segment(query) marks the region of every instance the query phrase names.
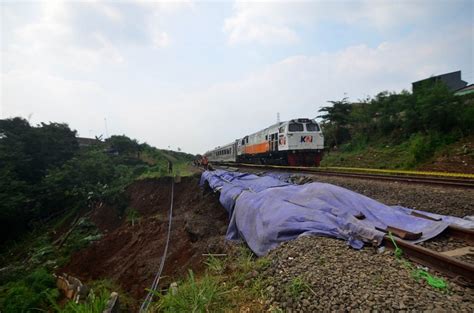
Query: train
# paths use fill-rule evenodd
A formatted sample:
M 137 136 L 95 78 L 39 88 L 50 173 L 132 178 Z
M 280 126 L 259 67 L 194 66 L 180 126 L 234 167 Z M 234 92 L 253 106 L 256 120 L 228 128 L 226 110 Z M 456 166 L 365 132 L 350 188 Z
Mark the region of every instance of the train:
M 314 119 L 304 118 L 298 118 L 283 122 L 279 122 L 255 133 L 243 137 L 232 142 L 209 151 L 204 154 L 210 162 L 217 163 L 229 163 L 233 162 L 240 163 L 269 164 L 274 165 L 305 166 L 319 166 L 321 160 L 323 155 L 324 145 L 324 137 L 319 124 Z

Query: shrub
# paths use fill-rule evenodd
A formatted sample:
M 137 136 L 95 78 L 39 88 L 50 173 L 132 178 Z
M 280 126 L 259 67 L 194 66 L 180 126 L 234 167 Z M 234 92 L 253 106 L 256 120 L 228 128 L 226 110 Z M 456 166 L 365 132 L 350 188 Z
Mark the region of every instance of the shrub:
M 45 269 L 39 269 L 29 275 L 25 279 L 5 285 L 6 290 L 7 291 L 0 296 L 0 302 L 3 308 L 3 312 L 7 313 L 26 312 L 34 309 L 39 310 L 43 308 L 47 308 L 51 300 L 55 300 L 59 295 L 58 289 L 56 289 L 54 277 L 48 273 Z

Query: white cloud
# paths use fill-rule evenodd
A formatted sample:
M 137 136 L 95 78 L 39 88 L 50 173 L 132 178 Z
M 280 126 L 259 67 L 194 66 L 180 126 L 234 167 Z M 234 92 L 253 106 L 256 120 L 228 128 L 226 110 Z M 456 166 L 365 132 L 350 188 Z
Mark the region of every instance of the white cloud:
M 310 26 L 316 27 L 323 22 L 337 23 L 348 26 L 364 26 L 380 31 L 386 31 L 397 26 L 423 22 L 428 17 L 432 19 L 436 18 L 436 13 L 450 8 L 448 3 L 417 0 L 419 1 L 373 1 L 369 0 L 353 1 L 270 1 L 250 2 L 237 0 L 234 5 L 234 14 L 225 20 L 223 30 L 228 36 L 229 45 L 254 42 L 261 44 L 288 44 L 300 41 L 297 30 L 298 28 Z
M 123 133 L 159 147 L 181 147 L 184 151 L 199 153 L 270 125 L 276 120 L 276 113 L 280 112 L 282 120 L 300 117 L 315 117 L 320 106 L 325 106 L 328 100 L 339 100 L 346 96 L 355 101 L 385 90 L 398 91 L 411 88 L 410 82 L 432 75 L 459 69 L 459 62 L 470 60 L 472 69 L 472 51 L 467 50 L 458 42 L 466 42 L 471 36 L 470 30 L 455 33 L 448 30 L 451 36 L 440 33 L 434 37 L 413 36 L 397 42 L 385 42 L 373 48 L 366 45 L 354 45 L 335 52 L 292 56 L 257 70 L 243 79 L 215 84 L 198 92 L 190 92 L 184 85 L 182 93 L 162 96 L 159 90 L 142 99 L 136 99 L 120 90 L 109 91 L 92 82 L 67 80 L 38 72 L 27 74 L 23 72 L 12 72 L 2 78 L 2 102 L 15 104 L 4 108 L 4 114 L 8 116 L 33 114 L 33 121 L 67 121 L 84 136 L 104 133 L 103 118 L 107 117 L 110 133 Z
M 293 22 L 292 16 L 285 13 L 285 9 L 288 5 L 280 2 L 272 3 L 253 3 L 237 1 L 234 7 L 235 15 L 225 20 L 223 29 L 229 36 L 229 43 L 232 44 L 255 42 L 266 44 L 277 43 L 292 43 L 298 40 L 297 34 L 286 25 Z
M 186 125 L 193 125 L 193 138 L 199 138 L 198 143 L 187 140 L 189 151 L 197 152 L 219 145 L 223 144 L 272 124 L 276 119 L 276 113 L 280 112 L 282 120 L 300 117 L 315 117 L 319 108 L 328 105 L 327 100 L 339 100 L 346 96 L 353 102 L 374 95 L 384 90 L 397 91 L 404 89 L 411 90 L 411 82 L 434 75 L 459 69 L 463 61 L 468 60 L 474 51 L 467 51 L 457 43 L 468 41 L 472 33 L 468 30 L 448 37 L 442 34 L 430 38 L 413 36 L 399 42 L 385 42 L 374 48 L 363 45 L 350 46 L 334 53 L 321 53 L 314 55 L 302 55 L 289 57 L 254 73 L 242 80 L 215 85 L 200 93 L 190 95 L 184 102 L 189 104 L 186 110 L 181 111 L 193 113 L 179 115 Z M 205 110 L 191 107 L 191 103 L 199 103 Z M 187 141 L 182 137 L 181 142 Z
M 61 77 L 47 74 L 43 72 L 33 71 L 28 73 L 24 71 L 10 71 L 9 73 L 1 75 L 0 80 L 2 92 L 2 97 L 0 100 L 4 117 L 21 116 L 25 117 L 32 116 L 32 122 L 67 122 L 71 121 L 71 126 L 82 130 L 83 135 L 96 120 L 101 121 L 107 108 L 98 106 L 98 102 L 105 104 L 109 102 L 105 91 L 98 85 L 89 81 L 68 80 Z
M 2 47 L 4 61 L 8 66 L 7 70 L 11 69 L 28 71 L 41 69 L 48 72 L 69 70 L 80 71 L 90 71 L 101 64 L 122 63 L 124 60 L 120 52 L 107 36 L 99 31 L 91 31 L 85 34 L 81 33 L 70 21 L 76 13 L 73 8 L 62 2 L 51 1 L 42 3 L 40 15 L 37 19 L 26 24 L 11 25 L 11 40 Z M 114 11 L 105 8 L 104 4 L 100 4 L 99 9 L 105 11 L 107 16 L 112 16 Z M 119 15 L 114 15 L 113 20 L 117 19 Z
M 158 32 L 154 34 L 153 35 L 153 44 L 155 48 L 159 48 L 168 46 L 169 44 L 169 37 L 167 33 L 165 32 Z
M 49 121 L 67 122 L 84 136 L 104 134 L 104 117 L 107 117 L 110 134 L 124 134 L 160 147 L 180 147 L 187 151 L 196 153 L 228 142 L 269 125 L 276 120 L 276 113 L 280 111 L 282 119 L 318 116 L 317 110 L 329 100 L 338 100 L 347 95 L 352 101 L 386 90 L 410 89 L 410 82 L 432 75 L 454 70 L 472 68 L 472 38 L 472 28 L 465 29 L 453 24 L 452 30 L 444 26 L 433 32 L 412 32 L 401 40 L 390 39 L 373 47 L 363 43 L 345 47 L 333 52 L 307 53 L 283 57 L 280 61 L 253 70 L 240 79 L 225 81 L 212 85 L 199 84 L 203 88 L 194 92 L 193 84 L 180 82 L 179 75 L 173 75 L 174 66 L 159 68 L 155 59 L 161 55 L 149 49 L 162 47 L 175 48 L 161 16 L 175 11 L 174 3 L 166 9 L 162 3 L 148 3 L 123 7 L 106 2 L 107 9 L 92 3 L 85 3 L 80 12 L 71 9 L 65 3 L 45 5 L 39 18 L 26 18 L 7 13 L 3 31 L 8 39 L 2 42 L 2 74 L 0 78 L 2 117 L 33 114 L 32 122 Z M 242 4 L 242 12 L 226 22 L 230 42 L 291 43 L 305 38 L 298 38 L 292 27 L 303 27 L 314 22 L 313 17 L 326 18 L 313 12 L 318 7 L 297 6 L 293 8 L 284 3 L 279 6 L 271 4 L 270 14 L 262 7 L 244 8 L 255 4 Z M 373 13 L 348 14 L 350 9 L 334 13 L 334 19 L 350 24 L 370 18 L 372 25 L 379 27 L 391 27 L 391 20 L 399 17 L 383 17 L 384 11 L 377 13 L 381 20 L 373 19 Z M 217 62 L 205 68 L 214 73 L 217 67 L 237 67 L 247 60 L 236 53 L 235 64 Z M 161 75 L 141 74 L 141 67 L 149 64 L 162 71 Z M 146 58 L 137 62 L 127 62 L 127 43 L 134 56 Z M 190 66 L 195 66 L 195 51 L 189 50 Z M 204 56 L 209 49 L 227 49 L 215 46 L 199 50 Z M 171 50 L 170 54 L 185 55 L 179 50 Z M 204 70 L 201 77 L 209 79 Z
M 7 65 L 3 70 L 24 68 L 29 70 L 40 68 L 54 74 L 64 71 L 90 72 L 99 66 L 125 63 L 126 59 L 121 51 L 130 43 L 134 44 L 138 42 L 142 45 L 157 48 L 163 48 L 168 46 L 170 42 L 169 33 L 165 31 L 160 23 L 164 16 L 174 14 L 179 10 L 190 7 L 188 2 L 152 2 L 118 3 L 99 1 L 76 2 L 46 1 L 29 7 L 34 7 L 35 14 L 31 14 L 31 18 L 25 19 L 19 18 L 25 5 L 11 4 L 2 4 L 2 36 L 7 39 L 2 40 L 2 62 Z

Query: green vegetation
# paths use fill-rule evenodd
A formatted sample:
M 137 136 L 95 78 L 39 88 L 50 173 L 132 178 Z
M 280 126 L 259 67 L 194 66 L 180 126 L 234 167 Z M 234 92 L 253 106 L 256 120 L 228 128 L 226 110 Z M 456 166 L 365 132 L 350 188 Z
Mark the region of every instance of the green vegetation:
M 474 95 L 456 96 L 441 83 L 422 88 L 413 94 L 405 91 L 398 93 L 381 92 L 374 99 L 367 99 L 357 103 L 350 103 L 345 99 L 338 101 L 329 101 L 333 105 L 320 109 L 326 146 L 331 149 L 323 158 L 322 166 L 349 166 L 383 168 L 414 168 L 427 161 L 444 148 L 451 144 L 474 134 Z
M 216 312 L 223 311 L 223 301 L 227 301 L 226 296 L 226 289 L 219 281 L 217 277 L 206 274 L 197 281 L 192 271 L 190 269 L 188 277 L 180 286 L 176 293 L 170 292 L 161 297 L 155 309 L 164 312 Z
M 97 295 L 92 289 L 84 302 L 77 303 L 73 301 L 69 301 L 63 308 L 56 307 L 56 311 L 62 313 L 101 313 L 105 310 L 108 300 L 110 293 L 103 292 Z
M 39 268 L 21 280 L 7 284 L 0 289 L 0 307 L 2 308 L 2 312 L 8 313 L 25 312 L 34 309 L 40 311 L 48 307 L 51 299 L 55 300 L 59 296 L 59 292 L 56 288 L 54 279 L 44 268 Z
M 263 257 L 257 259 L 247 247 L 240 246 L 234 256 L 209 256 L 206 262 L 207 270 L 201 277 L 196 277 L 192 271 L 189 272 L 188 277 L 177 284 L 177 288 L 168 290 L 165 294 L 157 294 L 158 299 L 151 311 L 162 312 L 224 312 L 235 311 L 239 309 L 247 308 L 251 311 L 258 311 L 263 309 L 262 301 L 265 297 L 265 291 L 264 287 L 266 283 L 263 279 L 261 274 L 270 264 L 269 259 Z
M 90 146 L 80 147 L 75 132 L 65 124 L 53 123 L 31 126 L 28 121 L 20 118 L 0 120 L 0 269 L 0 311 L 5 312 L 24 312 L 36 310 L 50 311 L 58 295 L 54 285 L 54 279 L 49 275 L 56 267 L 66 264 L 72 253 L 101 238 L 100 232 L 88 217 L 88 212 L 98 204 L 105 203 L 117 208 L 133 224 L 140 218 L 134 209 L 125 210 L 128 206 L 128 200 L 124 191 L 131 182 L 145 175 L 152 177 L 168 175 L 168 160 L 172 160 L 175 171 L 185 171 L 193 156 L 179 152 L 160 150 L 125 136 L 113 136 L 103 141 L 98 140 Z M 71 304 L 61 309 L 67 312 L 101 312 L 106 294 L 97 290 L 84 304 L 78 305 Z
M 105 202 L 126 208 L 126 202 L 123 191 L 129 183 L 140 176 L 147 175 L 152 176 L 167 175 L 168 159 L 172 161 L 176 170 L 183 171 L 193 156 L 181 152 L 163 151 L 138 142 L 123 135 L 110 137 L 103 142 L 98 141 L 95 145 L 79 149 L 75 131 L 70 130 L 66 124 L 51 123 L 32 126 L 25 120 L 20 118 L 0 120 L 0 245 L 32 229 L 33 224 L 37 223 L 41 224 L 62 212 L 76 210 L 90 206 L 96 202 Z
M 127 208 L 126 212 L 127 220 L 133 227 L 138 220 L 139 222 L 140 216 L 140 215 L 138 211 L 136 209 L 132 208 Z
M 302 278 L 298 276 L 298 277 L 293 278 L 288 284 L 286 288 L 287 290 L 294 299 L 298 299 L 302 292 L 311 290 L 310 289 L 310 287 L 308 283 Z

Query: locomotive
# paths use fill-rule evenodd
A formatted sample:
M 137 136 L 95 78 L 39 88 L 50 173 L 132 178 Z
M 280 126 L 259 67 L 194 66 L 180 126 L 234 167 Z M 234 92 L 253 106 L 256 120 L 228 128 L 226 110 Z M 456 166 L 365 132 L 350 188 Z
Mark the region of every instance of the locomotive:
M 255 133 L 246 136 L 226 145 L 218 147 L 204 154 L 210 162 L 218 163 L 221 162 L 231 162 L 299 166 L 319 166 L 322 157 L 324 146 L 324 138 L 319 125 L 314 119 L 303 118 L 299 118 L 283 122 L 279 122 Z

